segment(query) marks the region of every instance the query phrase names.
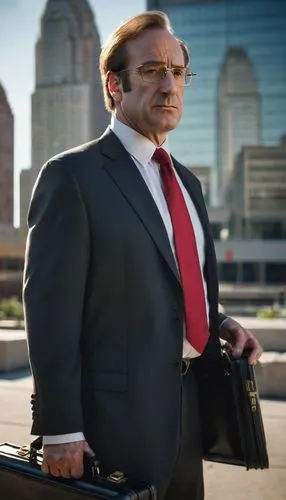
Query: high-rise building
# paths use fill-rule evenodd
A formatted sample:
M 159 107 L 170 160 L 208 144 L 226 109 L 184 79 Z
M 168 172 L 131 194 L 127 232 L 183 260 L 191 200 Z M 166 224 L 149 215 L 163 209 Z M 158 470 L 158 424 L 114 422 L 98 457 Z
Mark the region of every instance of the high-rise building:
M 24 171 L 21 177 L 21 225 L 25 223 L 29 198 L 31 193 L 31 188 L 42 165 L 47 159 L 60 152 L 90 140 L 100 135 L 104 130 L 108 122 L 108 114 L 104 106 L 103 95 L 99 69 L 100 41 L 93 14 L 87 0 L 48 0 L 41 21 L 40 35 L 36 45 L 36 87 L 32 97 L 32 166 L 30 171 Z
M 233 230 L 235 238 L 262 239 L 286 239 L 286 136 L 281 138 L 280 145 L 268 147 L 262 146 L 245 146 L 237 157 L 233 173 L 232 193 L 231 194 L 233 218 Z
M 216 196 L 220 201 L 226 200 L 227 190 L 231 181 L 231 175 L 233 171 L 236 156 L 244 145 L 260 145 L 260 102 L 257 83 L 252 64 L 243 48 L 230 47 L 227 51 L 218 82 L 217 136 L 218 141 L 217 146 L 218 151 L 217 160 L 217 183 Z
M 184 113 L 180 124 L 176 130 L 170 134 L 170 145 L 173 155 L 187 165 L 210 165 L 214 171 L 222 166 L 217 164 L 218 150 L 217 118 L 218 114 L 218 83 L 226 56 L 230 47 L 237 47 L 244 50 L 252 72 L 260 98 L 261 145 L 275 146 L 286 131 L 286 67 L 285 63 L 286 53 L 286 0 L 147 0 L 147 8 L 163 10 L 170 18 L 176 35 L 185 40 L 191 50 L 191 69 L 198 74 L 194 77 L 191 87 L 186 88 Z
M 0 225 L 13 226 L 13 202 L 14 196 L 13 192 L 14 188 L 14 119 L 12 111 L 8 102 L 6 94 L 2 85 L 0 83 Z

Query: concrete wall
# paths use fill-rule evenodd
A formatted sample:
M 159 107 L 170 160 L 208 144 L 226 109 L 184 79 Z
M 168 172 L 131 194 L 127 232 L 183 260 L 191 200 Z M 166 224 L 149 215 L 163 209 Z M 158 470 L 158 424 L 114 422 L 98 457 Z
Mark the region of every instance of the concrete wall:
M 281 262 L 279 263 L 286 262 L 286 240 L 230 240 L 222 242 L 216 240 L 215 244 L 218 262 L 227 262 L 227 255 L 232 251 L 232 261 L 235 262 Z

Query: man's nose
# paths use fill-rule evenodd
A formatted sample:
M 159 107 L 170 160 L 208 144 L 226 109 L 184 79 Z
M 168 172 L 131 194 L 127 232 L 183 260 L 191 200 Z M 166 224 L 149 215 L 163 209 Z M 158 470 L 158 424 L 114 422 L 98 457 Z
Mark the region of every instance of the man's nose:
M 162 78 L 160 87 L 162 92 L 171 94 L 169 93 L 176 94 L 178 91 L 178 83 L 175 79 L 174 75 L 173 75 L 172 71 L 168 70 L 167 70 L 164 78 Z

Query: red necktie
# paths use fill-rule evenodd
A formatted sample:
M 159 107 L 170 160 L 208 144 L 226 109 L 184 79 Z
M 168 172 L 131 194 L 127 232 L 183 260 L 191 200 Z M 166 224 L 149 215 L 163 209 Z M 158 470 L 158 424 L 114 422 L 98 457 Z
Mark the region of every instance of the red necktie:
M 168 153 L 161 148 L 157 148 L 152 158 L 160 164 L 160 173 L 163 185 L 164 192 L 172 223 L 177 260 L 184 294 L 185 310 L 186 337 L 197 352 L 202 353 L 208 341 L 209 335 L 204 290 L 197 248 L 193 226 L 189 214 L 182 192 L 175 175 Z

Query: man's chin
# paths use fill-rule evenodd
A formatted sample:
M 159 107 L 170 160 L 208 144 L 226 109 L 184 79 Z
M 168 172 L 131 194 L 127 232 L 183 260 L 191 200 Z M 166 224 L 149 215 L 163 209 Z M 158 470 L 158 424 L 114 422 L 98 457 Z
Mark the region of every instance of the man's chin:
M 178 123 L 178 121 L 171 121 L 171 120 L 166 123 L 162 124 L 161 125 L 161 133 L 167 133 L 173 130 L 177 127 Z
M 155 120 L 153 124 L 154 128 L 157 131 L 161 133 L 167 133 L 177 127 L 178 123 L 179 123 L 179 119 L 174 117 L 166 117 L 165 119 L 157 120 Z
M 177 109 L 173 108 L 168 109 L 160 108 L 156 108 L 158 113 L 154 117 L 154 122 L 156 122 L 156 125 L 166 132 L 167 132 L 174 129 L 178 124 L 180 120 L 181 116 Z

